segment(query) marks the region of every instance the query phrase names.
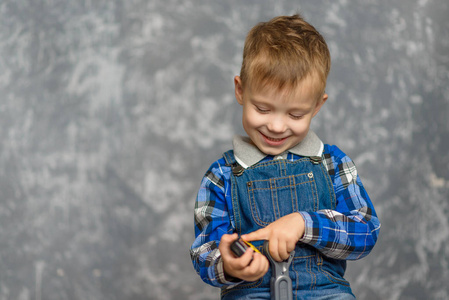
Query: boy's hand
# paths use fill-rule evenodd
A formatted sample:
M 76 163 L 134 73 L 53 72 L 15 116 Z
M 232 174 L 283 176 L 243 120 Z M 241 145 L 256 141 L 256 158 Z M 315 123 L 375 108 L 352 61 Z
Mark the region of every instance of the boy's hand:
M 305 223 L 301 214 L 295 212 L 285 216 L 273 222 L 266 227 L 242 236 L 242 239 L 247 241 L 264 240 L 269 240 L 269 250 L 273 259 L 279 262 L 285 260 L 289 257 L 289 253 L 294 250 L 296 244 L 304 234 Z
M 246 281 L 255 281 L 264 276 L 268 270 L 269 266 L 268 259 L 263 255 L 259 253 L 256 253 L 249 247 L 242 256 L 238 258 L 231 252 L 230 247 L 231 243 L 237 239 L 238 235 L 235 233 L 231 235 L 226 234 L 222 236 L 219 246 L 219 249 L 222 256 L 224 272 L 228 275 Z

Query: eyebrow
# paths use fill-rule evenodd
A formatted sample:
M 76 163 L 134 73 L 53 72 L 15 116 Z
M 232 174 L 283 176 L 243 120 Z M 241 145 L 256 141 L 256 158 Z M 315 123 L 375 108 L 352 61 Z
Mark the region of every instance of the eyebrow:
M 274 105 L 272 103 L 269 99 L 252 96 L 250 99 L 253 105 L 260 105 L 267 106 L 268 108 L 272 108 L 276 105 Z M 308 105 L 306 105 L 302 104 L 304 105 L 295 106 L 288 110 L 290 112 L 297 112 L 302 114 L 310 111 L 312 107 Z M 294 102 L 292 101 L 287 101 L 290 102 Z
M 270 100 L 265 99 L 261 99 L 253 97 L 250 98 L 250 99 L 253 104 L 265 105 L 272 106 L 273 106 L 273 105 Z

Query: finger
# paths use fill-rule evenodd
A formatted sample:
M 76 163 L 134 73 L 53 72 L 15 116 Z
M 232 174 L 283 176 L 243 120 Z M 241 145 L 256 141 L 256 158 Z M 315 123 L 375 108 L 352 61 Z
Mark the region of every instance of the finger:
M 258 253 L 254 253 L 253 259 L 249 267 L 244 270 L 244 275 L 247 281 L 253 281 L 257 280 L 262 277 L 266 274 L 269 268 L 269 263 L 266 257 L 261 254 Z
M 224 234 L 221 239 L 220 242 L 219 248 L 220 252 L 223 256 L 227 256 L 231 255 L 230 245 L 231 245 L 233 241 L 235 241 L 238 237 L 237 233 L 233 233 L 235 234 Z
M 253 262 L 257 263 L 258 269 L 260 271 L 264 271 L 265 274 L 268 270 L 269 266 L 269 262 L 267 258 L 262 254 L 258 253 L 254 253 L 253 260 Z
M 268 231 L 264 228 L 252 232 L 251 233 L 247 234 L 241 236 L 243 240 L 247 241 L 251 241 L 264 240 L 268 239 Z
M 280 261 L 284 261 L 285 260 L 289 257 L 289 253 L 287 249 L 287 244 L 284 242 L 280 242 L 278 245 L 278 252 L 280 259 Z
M 263 268 L 262 270 L 264 275 L 268 272 L 270 265 L 269 261 L 268 261 L 267 257 L 261 254 L 260 253 L 260 258 L 263 262 Z
M 292 242 L 288 242 L 287 245 L 287 251 L 289 254 L 295 249 L 296 245 L 296 243 Z
M 248 266 L 249 265 L 250 265 L 253 260 L 254 256 L 254 250 L 250 248 L 248 248 L 242 256 L 238 259 L 241 267 L 243 268 Z
M 237 258 L 238 257 L 233 256 L 231 260 L 227 260 L 227 264 L 234 270 L 239 271 L 243 270 L 248 267 L 251 263 L 253 259 L 253 253 L 254 253 L 252 249 L 248 249 L 242 256 Z
M 259 276 L 261 277 L 267 273 L 269 268 L 269 262 L 267 258 L 263 255 L 258 253 L 255 253 L 254 258 L 255 261 L 257 261 L 257 270 L 256 272 L 261 275 Z
M 279 243 L 277 239 L 271 239 L 269 242 L 269 251 L 272 258 L 276 261 L 282 261 L 282 260 L 279 254 Z

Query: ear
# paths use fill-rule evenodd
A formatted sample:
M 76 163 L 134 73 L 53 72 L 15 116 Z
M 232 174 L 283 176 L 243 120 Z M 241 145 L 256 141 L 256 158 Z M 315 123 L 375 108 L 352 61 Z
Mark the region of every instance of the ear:
M 325 92 L 322 97 L 317 100 L 318 101 L 313 114 L 313 117 L 315 117 L 318 113 L 323 105 L 327 100 L 328 98 L 328 96 Z
M 237 102 L 241 105 L 243 105 L 243 88 L 240 76 L 235 76 L 234 79 L 235 91 L 235 95 Z

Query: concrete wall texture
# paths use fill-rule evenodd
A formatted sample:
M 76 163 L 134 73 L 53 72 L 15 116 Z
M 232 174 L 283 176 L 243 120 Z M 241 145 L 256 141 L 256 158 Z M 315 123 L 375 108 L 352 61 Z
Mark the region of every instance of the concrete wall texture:
M 239 73 L 244 37 L 252 26 L 275 16 L 300 12 L 325 36 L 330 48 L 333 64 L 327 87 L 329 99 L 314 122 L 313 128 L 326 143 L 339 145 L 355 162 L 382 221 L 381 237 L 372 253 L 365 259 L 350 263 L 347 275 L 359 299 L 449 299 L 449 120 L 449 0 L 322 0 L 286 1 L 250 0 L 240 1 L 158 0 L 1 0 L 0 9 L 0 300 L 62 300 L 218 299 L 218 290 L 204 285 L 192 267 L 188 251 L 193 238 L 193 205 L 200 181 L 208 166 L 230 147 L 232 135 L 242 133 L 240 107 L 233 96 L 233 76 Z

